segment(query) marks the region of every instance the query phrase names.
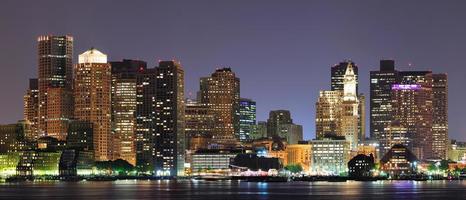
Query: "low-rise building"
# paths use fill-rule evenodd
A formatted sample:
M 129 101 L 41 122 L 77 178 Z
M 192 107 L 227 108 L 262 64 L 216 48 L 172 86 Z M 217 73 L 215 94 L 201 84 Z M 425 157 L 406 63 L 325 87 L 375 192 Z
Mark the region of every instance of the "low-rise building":
M 232 150 L 210 149 L 201 149 L 196 151 L 196 152 L 192 154 L 192 160 L 191 167 L 193 174 L 210 171 L 217 171 L 219 172 L 224 171 L 228 171 L 230 168 L 230 160 L 243 151 L 241 150 Z
M 394 178 L 405 175 L 408 175 L 416 171 L 418 159 L 409 149 L 401 144 L 396 144 L 384 155 L 380 161 L 381 166 L 381 170 L 387 173 L 390 177 Z
M 288 145 L 286 150 L 287 154 L 287 164 L 298 164 L 302 167 L 304 172 L 308 172 L 310 171 L 311 159 L 312 156 L 311 151 L 311 145 L 309 144 L 291 144 L 293 145 Z
M 372 170 L 374 169 L 375 165 L 374 160 L 375 162 L 373 155 L 371 154 L 368 156 L 364 154 L 359 154 L 351 159 L 348 163 L 348 174 L 350 178 L 360 179 L 363 178 L 367 178 L 372 177 Z
M 311 173 L 321 175 L 339 175 L 347 172 L 347 162 L 349 161 L 350 153 L 350 145 L 348 141 L 343 138 L 335 139 L 326 138 L 321 140 L 312 140 L 307 143 L 311 145 L 311 153 L 312 157 L 311 162 Z

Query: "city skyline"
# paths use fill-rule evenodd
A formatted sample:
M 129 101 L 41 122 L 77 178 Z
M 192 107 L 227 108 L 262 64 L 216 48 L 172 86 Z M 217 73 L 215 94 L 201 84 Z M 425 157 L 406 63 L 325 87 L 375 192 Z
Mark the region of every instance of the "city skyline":
M 0 34 L 0 41 L 11 50 L 1 55 L 5 67 L 12 66 L 11 75 L 3 72 L 0 76 L 4 82 L 0 88 L 1 92 L 11 94 L 3 97 L 1 108 L 4 114 L 0 115 L 0 124 L 13 123 L 22 118 L 22 100 L 29 78 L 37 78 L 37 69 L 36 40 L 39 35 L 50 34 L 62 35 L 69 34 L 75 38 L 73 64 L 77 63 L 77 55 L 93 46 L 108 54 L 110 62 L 125 59 L 137 59 L 147 61 L 151 67 L 156 65 L 157 60 L 168 60 L 173 58 L 181 62 L 185 71 L 186 83 L 186 97 L 194 97 L 199 88 L 199 78 L 207 76 L 216 68 L 231 67 L 241 80 L 241 97 L 250 98 L 257 102 L 257 121 L 266 121 L 269 111 L 283 109 L 292 111 L 293 121 L 304 126 L 304 139 L 315 138 L 314 103 L 317 99 L 318 90 L 330 90 L 330 67 L 349 58 L 359 66 L 359 90 L 369 98 L 369 71 L 378 70 L 379 60 L 389 58 L 395 59 L 397 70 L 431 70 L 449 74 L 450 113 L 449 134 L 452 139 L 465 140 L 466 126 L 461 122 L 466 116 L 461 104 L 465 97 L 461 90 L 465 72 L 458 69 L 461 64 L 461 44 L 454 44 L 447 38 L 443 38 L 446 44 L 440 44 L 441 40 L 430 41 L 429 37 L 436 36 L 426 23 L 419 29 L 427 31 L 422 34 L 425 38 L 418 38 L 414 27 L 405 29 L 404 25 L 395 26 L 391 24 L 390 29 L 394 34 L 378 33 L 368 39 L 371 44 L 356 35 L 369 30 L 333 29 L 328 27 L 321 30 L 315 30 L 319 23 L 310 18 L 303 18 L 312 20 L 308 25 L 287 24 L 274 17 L 271 23 L 249 22 L 240 23 L 237 15 L 226 11 L 226 5 L 214 4 L 220 11 L 216 11 L 222 18 L 215 20 L 211 19 L 212 15 L 201 15 L 202 7 L 197 4 L 190 13 L 196 16 L 194 20 L 185 20 L 187 16 L 167 18 L 158 22 L 178 31 L 183 30 L 180 26 L 200 26 L 199 28 L 193 27 L 194 34 L 177 32 L 173 35 L 150 29 L 145 33 L 138 33 L 133 36 L 106 30 L 103 28 L 136 28 L 139 24 L 115 24 L 116 20 L 106 20 L 112 23 L 99 26 L 97 22 L 106 22 L 105 19 L 79 19 L 72 14 L 64 19 L 54 19 L 50 16 L 42 16 L 38 19 L 52 19 L 53 23 L 48 24 L 40 21 L 27 21 L 38 25 L 27 28 L 18 35 L 10 35 L 24 29 L 7 23 L 9 18 L 18 15 L 2 10 L 1 17 L 10 29 Z M 318 36 L 331 31 L 348 31 L 348 37 L 357 40 L 353 43 L 346 39 L 342 39 L 336 44 L 331 40 L 343 35 L 337 34 L 323 37 L 323 41 L 318 42 Z M 348 24 L 361 25 L 374 22 L 361 16 L 349 15 Z M 466 29 L 451 30 L 454 24 L 444 24 L 448 19 L 433 22 L 445 26 L 445 31 L 452 34 L 464 33 Z M 93 33 L 79 30 L 74 25 L 77 21 L 79 27 L 85 27 L 87 21 L 93 25 Z M 211 33 L 226 33 L 231 29 L 240 35 L 228 35 L 221 37 L 209 37 Z M 267 3 L 266 8 L 285 10 L 300 9 L 296 5 L 279 8 Z M 92 9 L 102 8 L 107 12 L 111 12 L 105 3 L 97 2 L 96 7 L 84 12 L 94 13 Z M 219 24 L 223 20 L 234 20 L 235 28 L 225 27 Z M 315 3 L 308 6 L 309 10 L 332 5 Z M 339 24 L 337 16 L 328 23 L 345 27 L 345 23 Z M 344 5 L 359 11 L 365 10 L 360 6 Z M 275 31 L 279 32 L 260 38 L 260 33 L 267 33 Z M 443 4 L 437 8 L 445 12 L 449 6 Z M 123 4 L 117 4 L 114 8 L 120 12 L 123 8 Z M 387 46 L 388 50 L 373 51 L 377 46 L 381 48 Z M 306 33 L 320 33 L 309 38 L 305 37 Z M 151 21 L 158 15 L 153 14 L 146 17 Z M 430 14 L 431 18 L 442 17 L 441 14 Z M 386 3 L 389 9 L 395 7 L 394 3 Z M 399 38 L 393 37 L 403 31 L 407 31 Z M 242 12 L 251 17 L 247 10 L 253 8 L 245 8 Z M 320 53 L 313 42 L 323 48 Z M 275 39 L 279 40 L 271 45 L 266 43 Z M 387 23 L 394 23 L 394 19 L 385 19 Z M 185 4 L 175 5 L 188 10 Z M 436 56 L 432 56 L 442 51 L 449 52 Z M 287 20 L 296 18 L 299 16 L 288 16 Z M 431 10 L 426 8 L 420 12 L 426 13 Z M 225 40 L 217 45 L 211 44 L 221 40 Z M 406 49 L 398 54 L 397 48 Z M 362 24 L 357 23 L 356 19 L 362 19 Z M 292 73 L 284 73 L 289 67 Z M 252 3 L 255 9 L 260 4 Z M 366 116 L 366 131 L 369 122 Z M 204 24 L 195 20 L 206 20 Z M 202 45 L 202 51 L 195 51 Z M 259 20 L 265 17 L 254 16 Z M 357 42 L 363 43 L 360 48 Z M 455 58 L 450 61 L 445 61 L 449 58 Z M 366 111 L 369 106 L 366 100 Z M 39 11 L 31 11 L 30 15 Z M 260 72 L 264 76 L 256 76 Z M 328 14 L 319 13 L 324 17 Z M 408 11 L 400 13 L 407 15 Z M 142 18 L 133 17 L 134 20 Z

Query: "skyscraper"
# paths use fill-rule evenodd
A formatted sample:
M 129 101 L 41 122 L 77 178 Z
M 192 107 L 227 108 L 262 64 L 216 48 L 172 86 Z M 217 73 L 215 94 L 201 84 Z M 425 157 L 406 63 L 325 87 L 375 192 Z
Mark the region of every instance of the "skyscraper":
M 208 77 L 201 78 L 200 83 L 200 95 L 201 103 L 208 105 L 213 112 L 216 119 L 213 138 L 213 143 L 217 143 L 221 147 L 227 147 L 236 146 L 237 142 L 235 133 L 239 133 L 239 114 L 240 86 L 240 80 L 230 68 L 222 68 L 217 70 Z
M 413 153 L 420 159 L 432 158 L 432 128 L 433 112 L 432 103 L 432 73 L 429 71 L 406 71 L 402 72 L 399 72 L 401 84 L 396 84 L 392 85 L 392 103 L 394 120 L 398 120 L 401 126 L 405 127 L 409 136 L 412 140 L 413 147 L 412 148 Z
M 356 94 L 358 94 L 358 85 L 359 81 L 358 77 L 358 67 L 355 63 L 350 60 L 346 60 L 338 64 L 334 65 L 331 69 L 331 90 L 334 91 L 339 90 L 343 90 L 344 88 L 344 78 L 347 68 L 348 65 L 351 64 L 355 75 L 356 85 Z
M 349 63 L 346 69 L 343 81 L 344 85 L 343 94 L 343 98 L 341 112 L 341 127 L 342 133 L 349 142 L 352 150 L 357 148 L 359 132 L 359 107 L 358 109 L 359 103 L 357 93 L 357 83 L 356 76 L 354 73 L 353 68 L 351 63 Z
M 269 112 L 269 117 L 267 121 L 267 131 L 268 137 L 278 136 L 278 135 L 280 132 L 279 128 L 281 124 L 293 124 L 293 122 L 291 116 L 290 111 L 286 110 L 274 110 Z
M 29 82 L 29 87 L 24 97 L 24 120 L 26 120 L 30 122 L 32 134 L 29 136 L 33 136 L 30 138 L 26 138 L 29 140 L 33 140 L 37 139 L 38 134 L 38 125 L 39 117 L 38 113 L 39 105 L 39 99 L 38 94 L 39 96 L 38 83 L 38 79 L 30 79 Z
M 395 69 L 395 62 L 392 60 L 380 60 L 380 71 L 371 71 L 370 74 L 370 135 L 372 139 L 379 140 L 385 138 L 384 128 L 388 127 L 391 123 L 393 119 L 392 116 L 391 96 L 392 92 L 392 85 L 397 83 L 397 73 L 398 73 Z
M 136 96 L 137 91 L 136 88 L 137 82 L 136 77 L 140 69 L 146 68 L 146 64 L 144 61 L 130 60 L 125 60 L 118 62 L 110 62 L 112 70 L 112 115 L 113 139 L 113 154 L 114 159 L 123 159 L 134 165 L 136 164 L 136 150 L 135 146 L 136 128 L 136 107 L 137 103 Z
M 96 160 L 100 161 L 113 160 L 111 129 L 111 66 L 107 62 L 107 55 L 93 48 L 92 48 L 87 51 L 79 55 L 79 62 L 75 66 L 74 94 L 75 98 L 75 108 L 74 115 L 76 119 L 93 123 L 93 129 L 94 155 Z
M 436 158 L 446 159 L 447 155 L 447 150 L 449 142 L 448 137 L 448 87 L 447 74 L 433 74 L 433 84 L 432 88 L 433 98 L 433 120 L 432 125 L 433 143 L 432 145 L 433 157 Z
M 156 102 L 156 85 L 157 73 L 155 68 L 147 69 L 143 66 L 137 75 L 137 94 L 136 98 L 137 102 L 136 109 L 136 165 L 143 170 L 148 171 L 154 171 L 155 169 L 154 163 L 155 151 L 155 124 L 156 114 L 155 110 Z
M 156 175 L 161 176 L 184 176 L 185 145 L 185 114 L 184 91 L 184 72 L 179 62 L 171 61 L 161 61 L 156 69 L 157 74 L 156 85 L 156 109 L 155 111 L 157 116 L 155 120 L 155 151 L 155 165 Z
M 72 86 L 72 67 L 73 45 L 73 38 L 70 36 L 59 36 L 47 35 L 38 37 L 38 82 L 39 96 L 38 125 L 39 130 L 38 133 L 41 136 L 48 135 L 60 139 L 66 138 L 66 125 L 72 116 L 72 111 L 68 105 L 62 105 L 62 103 L 72 102 L 72 99 L 64 99 L 73 97 L 70 94 Z M 49 107 L 49 100 L 53 101 L 50 109 Z M 52 97 L 48 97 L 48 94 L 53 94 Z M 60 98 L 55 100 L 54 97 Z
M 250 99 L 241 98 L 240 100 L 239 107 L 239 118 L 240 116 L 239 122 L 240 124 L 239 135 L 237 136 L 241 142 L 246 141 L 250 139 L 249 137 L 251 133 L 251 130 L 252 126 L 256 124 L 256 102 Z

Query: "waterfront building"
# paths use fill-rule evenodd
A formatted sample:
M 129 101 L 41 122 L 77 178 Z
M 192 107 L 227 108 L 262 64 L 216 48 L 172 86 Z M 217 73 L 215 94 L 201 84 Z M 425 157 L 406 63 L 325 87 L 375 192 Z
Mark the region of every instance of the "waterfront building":
M 79 55 L 79 59 L 78 64 L 75 65 L 74 95 L 75 99 L 74 117 L 78 120 L 87 121 L 93 123 L 93 133 L 94 151 L 95 159 L 98 161 L 105 161 L 113 159 L 111 129 L 111 67 L 107 62 L 107 55 L 104 54 L 96 49 L 92 48 Z
M 371 153 L 369 156 L 364 154 L 359 154 L 351 159 L 348 163 L 348 176 L 351 178 L 357 179 L 364 178 L 368 178 L 372 177 L 372 173 L 374 169 L 375 165 L 375 161 L 373 156 Z
M 67 138 L 66 139 L 66 145 L 67 149 L 72 149 L 80 151 L 91 151 L 91 153 L 94 149 L 94 141 L 93 143 L 94 135 L 93 137 L 94 131 L 94 123 L 86 121 L 72 120 L 69 125 Z
M 10 152 L 6 153 L 0 153 L 0 177 L 2 178 L 6 178 L 10 176 L 12 176 L 16 174 L 16 168 L 18 163 L 20 159 L 20 152 Z
M 216 121 L 214 130 L 213 141 L 215 143 L 220 147 L 233 147 L 237 145 L 236 133 L 239 133 L 239 112 L 240 90 L 240 80 L 230 68 L 221 68 L 212 73 L 210 77 L 205 77 L 200 79 L 200 97 L 201 103 L 209 106 L 213 113 Z
M 191 169 L 194 174 L 199 173 L 206 172 L 225 173 L 229 171 L 230 167 L 230 163 L 231 159 L 242 152 L 242 150 L 237 150 L 215 149 L 199 149 L 194 152 L 192 156 Z
M 156 69 L 157 78 L 156 80 L 155 111 L 156 115 L 155 122 L 155 153 L 154 164 L 157 176 L 184 176 L 185 146 L 185 113 L 184 80 L 184 70 L 179 62 L 171 61 L 160 61 L 159 65 Z
M 409 149 L 401 144 L 396 144 L 383 156 L 380 162 L 381 170 L 387 173 L 391 178 L 398 177 L 404 175 L 408 175 L 416 171 L 418 159 Z
M 368 156 L 372 155 L 376 163 L 377 162 L 378 162 L 383 154 L 380 153 L 380 142 L 376 140 L 366 140 L 364 141 L 359 143 L 358 146 L 357 151 L 352 151 L 352 153 L 353 155 L 350 157 L 353 157 L 360 154 L 364 154 L 364 155 Z M 353 153 L 355 153 L 355 156 L 354 154 Z
M 238 137 L 240 142 L 242 142 L 250 140 L 250 136 L 252 131 L 252 126 L 256 124 L 256 102 L 250 99 L 242 98 L 241 97 L 239 104 L 239 122 L 240 124 L 239 133 Z
M 287 146 L 286 150 L 287 154 L 287 164 L 298 164 L 303 168 L 303 172 L 309 172 L 310 170 L 312 154 L 311 153 L 311 145 L 309 144 L 291 144 Z
M 328 138 L 320 140 L 311 140 L 307 142 L 311 145 L 311 153 L 312 157 L 311 162 L 311 173 L 321 175 L 339 175 L 347 172 L 347 162 L 349 161 L 350 153 L 350 142 L 343 138 L 339 138 L 333 139 Z
M 38 176 L 55 175 L 59 175 L 59 164 L 61 152 L 37 151 L 24 151 L 20 153 L 20 158 L 18 164 L 16 168 L 16 175 L 25 176 Z
M 287 153 L 286 149 L 287 145 L 286 139 L 278 137 L 273 137 L 269 138 L 264 138 L 252 141 L 252 149 L 256 152 L 258 157 L 264 157 L 277 158 L 283 166 L 287 166 Z
M 71 89 L 72 87 L 72 68 L 73 46 L 73 37 L 69 36 L 61 36 L 45 35 L 38 37 L 38 97 L 39 101 L 38 112 L 38 133 L 40 135 L 33 138 L 37 138 L 48 135 L 60 139 L 66 138 L 66 124 L 72 116 L 73 112 L 69 106 L 72 101 Z
M 270 157 L 266 157 L 258 156 L 257 154 L 245 153 L 243 154 L 239 154 L 234 157 L 231 162 L 232 167 L 235 168 L 245 168 L 254 171 L 260 170 L 266 172 L 272 169 L 277 170 L 281 169 L 284 165 L 281 164 L 278 158 Z

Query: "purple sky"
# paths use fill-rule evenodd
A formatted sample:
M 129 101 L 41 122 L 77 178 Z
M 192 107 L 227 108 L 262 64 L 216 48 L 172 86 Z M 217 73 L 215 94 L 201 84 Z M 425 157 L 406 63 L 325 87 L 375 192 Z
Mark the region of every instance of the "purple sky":
M 146 60 L 151 67 L 160 59 L 179 59 L 184 67 L 186 76 L 186 91 L 195 94 L 199 87 L 199 77 L 210 75 L 217 67 L 230 66 L 241 80 L 241 96 L 257 100 L 257 120 L 265 120 L 272 109 L 289 109 L 295 122 L 304 126 L 305 138 L 309 139 L 315 136 L 314 120 L 315 104 L 319 90 L 330 89 L 330 66 L 345 59 L 352 59 L 359 67 L 361 91 L 368 95 L 370 70 L 376 70 L 380 59 L 395 59 L 399 70 L 423 70 L 430 69 L 436 72 L 446 72 L 449 76 L 449 116 L 450 138 L 466 140 L 466 93 L 464 88 L 466 76 L 465 62 L 466 50 L 466 1 L 384 1 L 378 0 L 338 1 L 237 1 L 72 1 L 39 1 L 1 0 L 0 5 L 0 78 L 1 84 L 0 123 L 12 123 L 22 118 L 22 99 L 30 77 L 37 77 L 36 37 L 43 34 L 72 34 L 75 40 L 75 57 L 92 46 L 109 55 L 110 60 L 120 60 L 125 58 Z

